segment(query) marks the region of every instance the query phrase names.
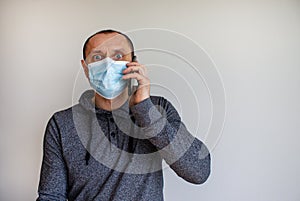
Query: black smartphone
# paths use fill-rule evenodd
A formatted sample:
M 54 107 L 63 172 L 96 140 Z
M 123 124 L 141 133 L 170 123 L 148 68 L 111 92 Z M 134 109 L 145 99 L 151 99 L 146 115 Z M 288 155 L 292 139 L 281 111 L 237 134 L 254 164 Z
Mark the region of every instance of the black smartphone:
M 138 85 L 137 80 L 135 79 L 131 79 L 129 80 L 128 89 L 128 95 L 131 96 L 134 92 L 136 89 Z M 135 54 L 132 59 L 133 62 L 136 62 L 137 61 L 137 57 Z

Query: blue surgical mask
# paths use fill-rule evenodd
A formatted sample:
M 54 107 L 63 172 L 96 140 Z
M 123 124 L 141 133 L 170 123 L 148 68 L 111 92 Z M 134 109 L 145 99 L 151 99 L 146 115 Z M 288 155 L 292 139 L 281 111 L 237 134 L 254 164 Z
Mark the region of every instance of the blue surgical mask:
M 123 80 L 122 78 L 123 74 L 122 71 L 127 68 L 126 67 L 127 61 L 115 61 L 108 57 L 100 61 L 88 64 L 89 76 L 90 85 L 98 94 L 107 99 L 111 99 L 115 98 L 121 94 L 127 86 L 128 82 L 127 80 Z

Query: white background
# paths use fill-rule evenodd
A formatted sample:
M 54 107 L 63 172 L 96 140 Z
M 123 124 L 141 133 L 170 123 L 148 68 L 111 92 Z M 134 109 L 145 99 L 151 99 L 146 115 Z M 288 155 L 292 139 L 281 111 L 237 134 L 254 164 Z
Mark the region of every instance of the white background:
M 0 154 L 1 160 L 0 179 L 0 201 L 33 200 L 37 197 L 37 189 L 42 153 L 42 139 L 46 123 L 54 112 L 73 105 L 72 92 L 77 73 L 80 68 L 81 50 L 84 40 L 93 33 L 104 28 L 112 28 L 123 31 L 145 28 L 158 28 L 169 29 L 183 34 L 200 44 L 210 55 L 217 65 L 224 82 L 227 99 L 227 113 L 226 122 L 221 139 L 212 152 L 212 172 L 208 181 L 202 185 L 193 185 L 176 176 L 172 170 L 165 168 L 165 201 L 199 201 L 299 201 L 300 161 L 299 131 L 300 127 L 300 5 L 300 1 L 170 1 L 64 1 L 50 1 L 38 0 L 10 1 L 0 1 L 0 45 L 1 49 L 0 86 L 1 100 L 0 111 Z M 188 127 L 193 124 L 192 119 L 183 119 Z

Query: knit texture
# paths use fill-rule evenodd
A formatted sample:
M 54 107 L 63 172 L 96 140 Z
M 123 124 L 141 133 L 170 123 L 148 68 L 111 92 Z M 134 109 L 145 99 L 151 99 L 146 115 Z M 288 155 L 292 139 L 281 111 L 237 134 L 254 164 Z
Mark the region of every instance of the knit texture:
M 195 184 L 201 184 L 206 181 L 210 173 L 210 155 L 206 146 L 198 139 L 189 133 L 172 104 L 162 97 L 153 96 L 129 108 L 128 101 L 119 108 L 113 111 L 107 111 L 96 107 L 92 100 L 95 91 L 87 90 L 80 96 L 79 103 L 67 109 L 54 113 L 48 122 L 45 132 L 43 144 L 43 156 L 37 201 L 60 201 L 64 200 L 75 201 L 90 201 L 94 200 L 101 201 L 111 200 L 116 201 L 163 201 L 163 183 L 162 160 L 165 160 L 175 173 L 186 181 Z

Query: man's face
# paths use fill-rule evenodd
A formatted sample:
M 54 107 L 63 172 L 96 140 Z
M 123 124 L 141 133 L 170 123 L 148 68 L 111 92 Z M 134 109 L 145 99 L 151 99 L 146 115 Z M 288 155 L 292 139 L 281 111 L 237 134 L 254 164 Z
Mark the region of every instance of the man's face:
M 129 44 L 127 40 L 124 36 L 117 33 L 111 33 L 107 34 L 98 34 L 91 38 L 88 43 L 85 52 L 86 56 L 87 55 L 85 60 L 86 64 L 99 61 L 107 57 L 109 57 L 114 60 L 118 60 L 131 62 L 132 57 L 131 54 L 131 49 Z

